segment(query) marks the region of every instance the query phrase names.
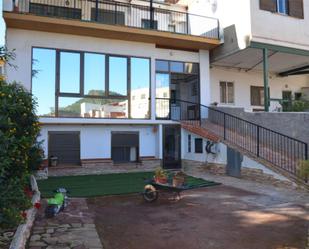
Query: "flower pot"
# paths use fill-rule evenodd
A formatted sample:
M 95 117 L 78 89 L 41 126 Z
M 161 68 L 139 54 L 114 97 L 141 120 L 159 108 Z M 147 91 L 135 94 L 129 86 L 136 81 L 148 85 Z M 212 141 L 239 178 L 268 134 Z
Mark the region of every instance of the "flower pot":
M 180 187 L 184 185 L 185 180 L 183 176 L 174 176 L 173 179 L 173 186 L 176 187 Z
M 160 177 L 156 176 L 155 178 L 155 182 L 157 183 L 166 184 L 167 182 L 167 178 L 165 177 Z

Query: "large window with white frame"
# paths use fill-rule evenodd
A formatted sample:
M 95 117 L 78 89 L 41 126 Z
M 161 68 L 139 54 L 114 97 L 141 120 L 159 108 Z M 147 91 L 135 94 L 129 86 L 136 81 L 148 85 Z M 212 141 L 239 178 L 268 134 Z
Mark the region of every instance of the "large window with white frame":
M 225 104 L 233 104 L 234 102 L 234 83 L 232 82 L 222 81 L 221 80 L 219 84 L 220 86 L 220 103 Z
M 150 118 L 150 61 L 148 58 L 113 55 L 97 53 L 41 48 L 33 48 L 32 55 L 32 93 L 36 97 L 38 104 L 37 113 L 41 116 L 72 117 L 97 118 L 131 118 L 146 119 Z

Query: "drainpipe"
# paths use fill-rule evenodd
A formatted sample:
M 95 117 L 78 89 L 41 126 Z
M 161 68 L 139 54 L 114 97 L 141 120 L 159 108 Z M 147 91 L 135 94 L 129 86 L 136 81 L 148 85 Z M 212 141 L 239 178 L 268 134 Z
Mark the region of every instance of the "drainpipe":
M 268 92 L 269 86 L 269 67 L 268 54 L 268 50 L 267 48 L 263 48 L 263 68 L 264 86 L 264 106 L 265 112 L 269 112 L 269 90 Z

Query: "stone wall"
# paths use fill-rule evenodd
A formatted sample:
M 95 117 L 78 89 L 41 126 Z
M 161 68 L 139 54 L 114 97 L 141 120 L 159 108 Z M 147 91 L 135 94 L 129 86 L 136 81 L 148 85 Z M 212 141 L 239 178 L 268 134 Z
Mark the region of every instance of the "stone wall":
M 241 179 L 248 180 L 271 185 L 278 187 L 291 188 L 295 188 L 296 186 L 293 182 L 286 180 L 279 179 L 270 174 L 265 173 L 262 169 L 261 169 L 242 167 L 241 170 Z M 214 164 L 208 163 L 206 164 L 202 162 L 191 161 L 187 160 L 183 160 L 183 165 L 184 171 L 188 170 L 192 167 L 193 168 L 199 168 L 200 170 L 208 172 L 212 174 L 219 175 L 226 175 L 226 165 L 218 164 Z
M 161 160 L 153 158 L 155 159 L 145 159 L 138 163 L 133 163 L 115 164 L 111 161 L 95 161 L 95 160 L 84 162 L 83 161 L 82 166 L 70 167 L 62 166 L 64 167 L 55 167 L 57 168 L 50 167 L 48 173 L 49 176 L 55 176 L 78 175 L 88 175 L 97 174 L 120 173 L 136 172 L 143 171 L 152 171 L 156 168 L 161 166 Z

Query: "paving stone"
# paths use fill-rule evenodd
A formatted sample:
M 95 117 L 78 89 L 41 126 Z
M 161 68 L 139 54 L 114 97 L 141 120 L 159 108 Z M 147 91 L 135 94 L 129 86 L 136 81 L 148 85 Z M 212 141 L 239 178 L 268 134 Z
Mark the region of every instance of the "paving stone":
M 46 230 L 46 233 L 50 233 L 48 234 L 53 233 L 54 233 L 54 229 L 52 228 L 50 228 Z
M 58 246 L 49 246 L 45 249 L 70 249 L 70 247 L 66 246 L 56 245 Z
M 60 227 L 62 228 L 58 228 L 57 227 L 56 232 L 63 232 L 67 231 L 68 228 L 66 227 Z
M 90 239 L 89 240 L 87 236 L 87 240 L 85 237 L 84 245 L 87 247 L 102 247 L 101 242 L 99 238 Z
M 68 228 L 72 227 L 68 224 L 61 224 L 63 225 L 59 225 L 58 227 L 63 228 Z
M 95 224 L 84 224 L 84 227 L 93 228 L 95 228 Z
M 71 223 L 71 226 L 74 228 L 80 228 L 82 225 L 82 223 Z
M 49 245 L 56 245 L 58 241 L 58 238 L 54 237 L 46 237 L 48 238 L 43 238 L 41 239 Z
M 73 247 L 74 248 L 83 244 L 83 241 L 79 240 L 72 240 L 70 243 L 70 247 Z
M 41 239 L 41 236 L 36 234 L 37 235 L 32 235 L 30 239 L 30 241 L 37 241 Z
M 41 247 L 46 246 L 46 243 L 45 243 L 41 241 L 30 241 L 29 246 L 32 247 Z

